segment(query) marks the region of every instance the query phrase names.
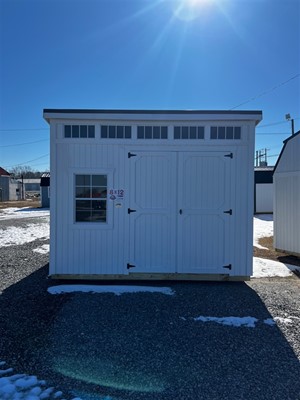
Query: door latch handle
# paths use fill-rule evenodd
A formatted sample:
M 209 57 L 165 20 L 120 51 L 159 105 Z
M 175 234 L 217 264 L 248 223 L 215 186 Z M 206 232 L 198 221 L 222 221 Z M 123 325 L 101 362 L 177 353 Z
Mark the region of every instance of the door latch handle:
M 180 215 L 182 215 L 182 209 L 180 209 L 179 212 Z
M 128 214 L 135 212 L 137 211 L 129 208 L 128 209 Z

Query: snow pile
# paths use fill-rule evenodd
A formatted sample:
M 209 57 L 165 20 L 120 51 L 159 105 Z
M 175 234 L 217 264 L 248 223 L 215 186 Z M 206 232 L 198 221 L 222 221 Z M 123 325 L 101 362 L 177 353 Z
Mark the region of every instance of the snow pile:
M 35 376 L 31 376 L 24 374 L 12 374 L 13 370 L 11 367 L 7 369 L 0 369 L 0 400 L 32 400 L 61 399 L 63 393 L 60 391 L 55 391 L 53 387 L 47 388 L 45 380 L 40 380 Z M 5 362 L 1 361 L 0 364 L 0 368 L 5 366 Z M 80 400 L 80 398 L 75 398 L 72 400 Z
M 292 265 L 284 264 L 280 262 L 256 257 L 253 257 L 253 273 L 252 277 L 257 278 L 276 277 L 287 277 L 292 275 L 292 271 L 300 271 L 300 267 Z
M 5 247 L 13 245 L 20 245 L 34 241 L 38 239 L 42 239 L 46 240 L 49 239 L 49 223 L 43 223 L 39 224 L 29 224 L 25 227 L 9 227 L 3 230 L 0 230 L 1 234 L 0 239 L 0 247 Z
M 194 318 L 195 321 L 208 322 L 215 322 L 219 324 L 228 325 L 226 326 L 242 327 L 240 326 L 254 328 L 255 324 L 258 320 L 257 318 L 248 316 L 246 317 L 232 317 L 234 316 L 226 317 L 219 317 L 221 318 L 215 317 L 210 317 L 201 316 Z
M 0 210 L 0 220 L 19 219 L 31 217 L 47 217 L 51 214 L 50 213 L 49 209 L 29 208 L 31 207 L 19 208 L 14 208 L 10 207 L 12 208 L 7 208 Z
M 273 215 L 263 214 L 264 215 L 260 215 L 260 218 L 256 217 L 254 217 L 253 224 L 254 232 L 253 241 L 253 245 L 258 248 L 262 249 L 266 249 L 269 250 L 265 247 L 261 246 L 258 242 L 259 239 L 263 237 L 269 237 L 273 236 Z
M 45 244 L 33 250 L 34 252 L 42 254 L 46 254 L 49 253 L 49 248 L 50 248 L 49 244 Z
M 104 285 L 106 286 L 88 285 L 60 285 L 58 286 L 53 286 L 48 288 L 48 292 L 51 294 L 57 294 L 77 292 L 107 293 L 112 293 L 116 295 L 119 295 L 127 293 L 139 293 L 143 292 L 160 293 L 167 295 L 173 295 L 174 293 L 170 288 L 164 287 L 137 286 L 112 286 Z

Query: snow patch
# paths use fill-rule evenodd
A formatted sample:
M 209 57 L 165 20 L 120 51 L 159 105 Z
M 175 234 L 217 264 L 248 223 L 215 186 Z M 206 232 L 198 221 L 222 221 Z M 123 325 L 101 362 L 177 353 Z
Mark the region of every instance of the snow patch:
M 252 278 L 279 277 L 287 277 L 292 275 L 292 271 L 300 271 L 300 267 L 295 266 L 281 263 L 280 262 L 267 259 L 257 258 L 259 257 L 253 257 L 253 273 Z
M 6 229 L 0 229 L 1 234 L 0 241 L 0 247 L 5 247 L 13 245 L 20 245 L 34 241 L 38 239 L 42 239 L 46 240 L 49 239 L 49 223 L 43 223 L 39 224 L 29 224 L 25 227 L 10 227 Z
M 30 208 L 31 207 L 19 208 L 12 207 L 10 208 L 6 208 L 1 210 L 0 213 L 0 220 L 19 219 L 31 217 L 31 218 L 36 217 L 47 217 L 51 214 L 49 209 Z
M 112 286 L 82 285 L 60 285 L 58 286 L 53 286 L 48 288 L 48 292 L 51 294 L 57 294 L 79 292 L 104 293 L 112 293 L 116 295 L 119 295 L 127 293 L 139 293 L 143 292 L 160 293 L 167 295 L 173 295 L 174 293 L 170 288 L 164 287 L 137 286 Z
M 34 252 L 42 254 L 46 254 L 49 253 L 50 246 L 48 245 L 50 244 L 45 244 L 33 250 Z
M 240 326 L 254 328 L 255 324 L 258 320 L 257 318 L 248 316 L 246 317 L 232 317 L 234 316 L 226 317 L 210 317 L 201 316 L 194 318 L 195 321 L 208 322 L 216 322 L 216 323 L 225 325 L 229 326 L 242 327 Z
M 4 376 L 0 377 L 0 400 L 31 400 L 58 399 L 64 394 L 60 391 L 55 391 L 53 387 L 45 388 L 46 384 L 45 380 L 40 380 L 35 376 L 31 376 L 24 374 L 13 374 L 15 375 Z M 13 372 L 13 368 L 9 368 L 5 370 L 0 370 L 0 375 L 7 375 Z M 6 362 L 0 361 L 0 367 L 4 366 Z M 75 400 L 81 400 L 80 398 L 72 399 Z
M 260 238 L 273 236 L 273 215 L 266 214 L 262 214 L 264 215 L 261 215 L 261 219 L 257 217 L 254 217 L 253 224 L 254 232 L 253 241 L 253 245 L 258 248 L 263 249 L 267 249 L 268 251 L 268 248 L 261 246 L 258 242 Z

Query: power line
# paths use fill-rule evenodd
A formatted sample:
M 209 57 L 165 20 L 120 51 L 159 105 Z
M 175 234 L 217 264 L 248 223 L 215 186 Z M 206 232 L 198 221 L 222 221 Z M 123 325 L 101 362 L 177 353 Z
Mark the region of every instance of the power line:
M 251 98 L 241 103 L 230 109 L 231 110 L 233 110 L 239 107 L 257 99 L 263 96 L 272 92 L 282 86 L 286 84 L 294 79 L 298 78 L 300 75 L 300 73 L 297 74 L 285 81 L 275 86 L 270 89 L 263 92 L 258 95 Z
M 256 132 L 256 135 L 260 136 L 265 135 L 281 135 L 290 136 L 290 133 L 273 132 Z
M 9 166 L 5 166 L 6 168 L 10 168 L 19 166 L 30 163 L 32 162 L 46 157 L 49 156 L 49 153 L 44 155 L 31 160 L 21 163 Z
M 20 143 L 16 144 L 4 145 L 0 145 L 1 148 L 8 147 L 13 147 L 25 145 L 38 143 L 40 142 L 44 142 L 49 140 L 47 139 L 42 139 L 44 140 L 40 140 L 29 142 Z

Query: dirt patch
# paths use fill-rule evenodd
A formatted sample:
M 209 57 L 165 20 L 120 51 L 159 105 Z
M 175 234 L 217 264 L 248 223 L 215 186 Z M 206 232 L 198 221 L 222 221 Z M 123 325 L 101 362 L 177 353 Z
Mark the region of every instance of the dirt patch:
M 295 265 L 300 267 L 300 258 L 291 254 L 278 251 L 275 250 L 273 246 L 273 236 L 269 237 L 265 237 L 261 238 L 258 241 L 261 246 L 268 248 L 266 249 L 262 249 L 255 247 L 254 246 L 254 251 L 253 253 L 254 257 L 258 257 L 272 260 L 281 262 L 287 264 Z
M 14 201 L 0 202 L 0 209 L 10 208 L 11 207 L 20 208 L 27 207 L 36 208 L 40 208 L 41 204 L 40 205 L 40 200 L 21 200 L 19 201 Z

